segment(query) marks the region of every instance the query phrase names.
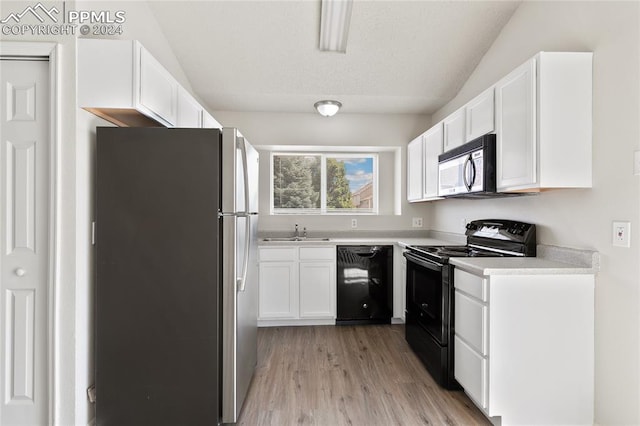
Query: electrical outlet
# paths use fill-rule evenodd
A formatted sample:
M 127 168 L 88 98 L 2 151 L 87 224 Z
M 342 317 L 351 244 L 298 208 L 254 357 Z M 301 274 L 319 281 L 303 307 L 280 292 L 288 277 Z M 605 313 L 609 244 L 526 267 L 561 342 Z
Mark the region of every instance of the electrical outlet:
M 640 150 L 638 150 L 634 152 L 634 175 L 640 175 Z
M 423 227 L 423 219 L 420 217 L 416 217 L 412 218 L 412 227 L 416 227 L 420 228 Z
M 626 221 L 613 221 L 612 238 L 612 242 L 613 246 L 626 247 L 630 247 L 630 222 Z
M 357 228 L 358 224 L 357 226 L 357 219 L 353 218 L 355 219 L 351 219 L 351 228 Z

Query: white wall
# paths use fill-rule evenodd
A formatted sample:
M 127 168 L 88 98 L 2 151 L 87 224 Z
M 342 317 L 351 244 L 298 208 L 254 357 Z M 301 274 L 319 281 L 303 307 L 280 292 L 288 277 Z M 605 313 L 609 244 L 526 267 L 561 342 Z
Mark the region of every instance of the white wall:
M 239 128 L 245 137 L 254 145 L 260 146 L 271 145 L 364 146 L 400 147 L 402 169 L 400 177 L 401 189 L 400 201 L 402 215 L 393 215 L 392 198 L 388 192 L 392 187 L 393 171 L 388 168 L 389 161 L 381 161 L 379 175 L 381 190 L 387 192 L 380 197 L 385 204 L 380 206 L 381 215 L 341 215 L 337 216 L 305 215 L 269 215 L 269 202 L 268 195 L 270 191 L 269 156 L 268 151 L 261 151 L 260 182 L 260 192 L 261 196 L 259 229 L 264 232 L 273 231 L 293 231 L 295 222 L 299 224 L 300 228 L 305 227 L 311 232 L 334 231 L 352 231 L 351 219 L 356 218 L 358 222 L 357 231 L 384 230 L 411 230 L 411 217 L 421 217 L 428 222 L 428 206 L 424 204 L 410 204 L 406 202 L 406 181 L 405 177 L 406 149 L 407 142 L 419 135 L 430 123 L 428 117 L 419 115 L 381 115 L 339 114 L 330 118 L 323 117 L 315 113 L 262 113 L 215 111 L 214 116 L 225 126 Z
M 595 417 L 597 424 L 640 424 L 640 177 L 633 175 L 632 165 L 633 151 L 640 149 L 640 3 L 636 2 L 524 2 L 510 20 L 455 99 L 433 116 L 433 123 L 443 118 L 539 51 L 594 51 L 593 114 L 593 188 L 585 190 L 557 190 L 530 197 L 487 200 L 446 200 L 433 203 L 431 227 L 440 231 L 461 232 L 461 219 L 500 217 L 533 222 L 539 226 L 539 243 L 598 250 L 601 256 L 601 270 L 597 277 L 596 290 Z M 632 248 L 618 248 L 611 245 L 612 220 L 629 220 L 632 224 Z

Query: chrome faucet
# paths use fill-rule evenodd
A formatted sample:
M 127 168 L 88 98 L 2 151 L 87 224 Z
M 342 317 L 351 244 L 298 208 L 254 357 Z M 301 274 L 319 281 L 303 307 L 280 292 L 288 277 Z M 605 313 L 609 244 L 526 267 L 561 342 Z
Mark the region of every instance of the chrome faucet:
M 298 224 L 296 223 L 295 225 L 294 238 L 299 238 L 299 233 Z

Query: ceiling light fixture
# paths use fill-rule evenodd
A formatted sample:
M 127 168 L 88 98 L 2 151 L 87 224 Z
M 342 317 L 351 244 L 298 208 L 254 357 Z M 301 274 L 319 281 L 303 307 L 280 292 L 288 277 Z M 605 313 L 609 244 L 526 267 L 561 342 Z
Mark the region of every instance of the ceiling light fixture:
M 322 0 L 321 12 L 320 33 L 319 49 L 323 51 L 330 51 L 346 53 L 346 47 L 352 10 L 353 0 Z
M 338 111 L 342 105 L 340 102 L 332 100 L 323 100 L 315 103 L 314 106 L 320 115 L 327 117 L 334 116 Z

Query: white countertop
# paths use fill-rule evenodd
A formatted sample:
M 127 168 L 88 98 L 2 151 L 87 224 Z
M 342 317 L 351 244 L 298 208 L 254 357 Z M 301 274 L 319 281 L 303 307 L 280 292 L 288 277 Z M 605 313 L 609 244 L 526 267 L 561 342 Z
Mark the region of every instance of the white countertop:
M 331 238 L 326 241 L 303 241 L 266 241 L 261 238 L 258 241 L 260 246 L 307 246 L 311 245 L 318 246 L 347 245 L 391 245 L 396 244 L 404 248 L 408 245 L 449 245 L 457 243 L 445 240 L 433 238 L 412 238 L 402 237 L 394 238 L 378 237 L 356 238 Z
M 538 257 L 519 257 L 451 258 L 450 263 L 455 266 L 476 275 L 521 275 L 596 274 L 599 269 L 599 260 L 598 253 L 594 251 L 574 249 L 544 245 L 538 245 Z M 265 241 L 259 237 L 259 246 L 326 246 L 349 245 L 397 245 L 403 248 L 409 245 L 459 245 L 464 243 L 446 238 L 450 235 L 442 234 L 443 238 L 415 237 L 400 236 L 396 237 L 332 237 L 325 241 Z
M 536 257 L 489 257 L 485 258 L 451 258 L 450 263 L 458 268 L 477 275 L 532 275 L 585 274 L 596 274 L 594 268 L 561 262 L 544 258 Z

